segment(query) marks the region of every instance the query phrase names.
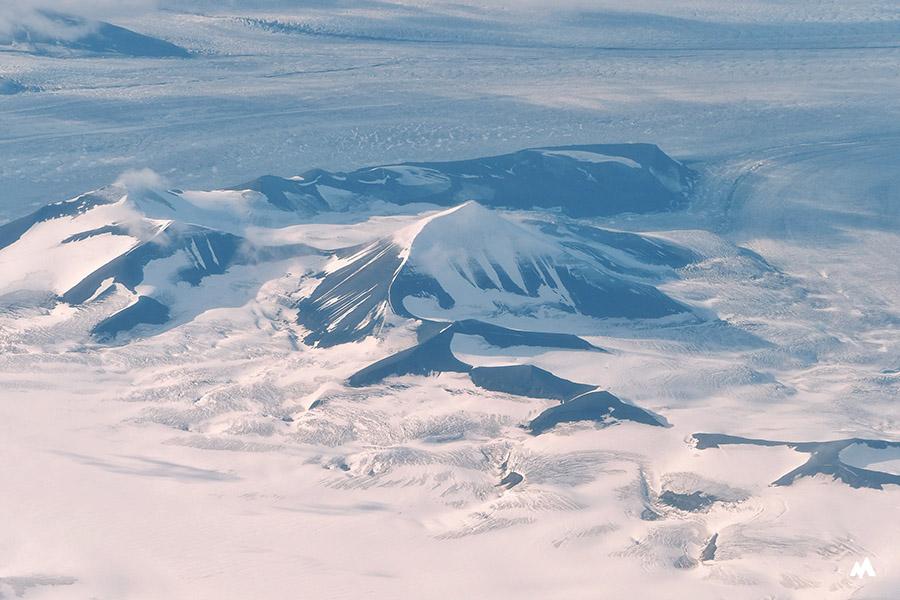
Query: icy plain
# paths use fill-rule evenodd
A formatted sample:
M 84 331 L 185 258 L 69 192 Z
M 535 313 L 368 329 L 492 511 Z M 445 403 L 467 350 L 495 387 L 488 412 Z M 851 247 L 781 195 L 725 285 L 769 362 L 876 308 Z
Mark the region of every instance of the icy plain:
M 896 485 L 900 414 L 900 15 L 896 2 L 651 0 L 543 3 L 540 2 L 172 2 L 86 14 L 184 48 L 191 57 L 147 57 L 66 47 L 0 46 L 0 224 L 107 185 L 108 203 L 77 217 L 45 221 L 0 243 L 0 598 L 834 598 L 875 599 L 900 597 L 900 486 Z M 433 170 L 394 165 L 480 158 L 535 148 L 634 142 L 654 144 L 696 174 L 685 204 L 643 214 L 628 212 L 572 220 L 556 211 L 365 202 L 338 190 L 324 199 L 342 210 L 280 212 L 240 186 L 268 173 L 288 178 L 320 168 L 343 174 L 381 165 L 409 184 L 441 185 Z M 390 311 L 391 290 L 363 288 L 349 310 L 371 301 L 355 342 L 311 345 L 310 298 L 339 309 L 349 296 L 326 296 L 328 276 L 363 257 L 351 273 L 371 273 L 370 247 L 451 295 L 406 293 Z M 654 319 L 599 318 L 584 311 L 557 272 L 544 275 L 537 308 L 514 264 L 522 253 L 591 279 L 598 270 L 677 309 Z M 172 253 L 147 263 L 139 280 L 103 276 L 76 303 L 57 299 L 115 258 L 138 248 L 157 227 L 172 228 Z M 601 401 L 645 420 L 551 422 L 589 387 L 609 392 Z M 103 340 L 91 330 L 142 297 L 164 305 L 167 316 Z M 555 159 L 635 170 L 635 159 L 611 153 L 551 150 Z M 408 373 L 351 385 L 353 375 L 393 356 Z M 877 576 L 851 577 L 852 566 L 869 557 Z M 425 376 L 407 351 L 425 346 L 444 354 L 425 353 Z M 496 367 L 532 365 L 511 384 Z M 339 326 L 353 311 L 325 312 L 324 327 Z M 567 228 L 573 225 L 641 234 L 632 238 Z M 665 249 L 676 263 L 653 262 L 647 247 Z M 497 254 L 514 287 L 487 264 Z M 223 239 L 242 249 L 226 265 Z M 502 391 L 520 387 L 527 372 L 529 396 Z

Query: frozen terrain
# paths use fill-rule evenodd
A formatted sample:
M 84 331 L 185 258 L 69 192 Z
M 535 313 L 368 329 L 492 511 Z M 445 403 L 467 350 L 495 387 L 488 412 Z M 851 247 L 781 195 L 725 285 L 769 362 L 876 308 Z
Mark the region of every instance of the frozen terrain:
M 615 2 L 296 2 L 256 0 L 86 3 L 46 0 L 0 10 L 0 598 L 678 598 L 879 599 L 900 597 L 900 38 L 900 11 L 894 2 L 646 0 Z M 851 575 L 868 558 L 876 576 Z

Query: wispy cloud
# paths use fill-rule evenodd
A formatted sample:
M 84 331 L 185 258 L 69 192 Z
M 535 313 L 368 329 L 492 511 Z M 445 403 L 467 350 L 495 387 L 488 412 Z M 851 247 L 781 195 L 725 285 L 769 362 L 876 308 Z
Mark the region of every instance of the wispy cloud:
M 23 29 L 43 36 L 68 40 L 75 39 L 89 32 L 93 26 L 92 21 L 101 20 L 107 21 L 155 10 L 158 0 L 3 0 L 0 3 L 0 38 L 9 37 L 15 32 Z M 54 13 L 82 17 L 86 22 L 66 22 L 50 17 Z
M 122 186 L 130 193 L 136 193 L 149 190 L 163 190 L 168 187 L 168 183 L 164 177 L 150 169 L 145 168 L 136 170 L 129 170 L 122 173 L 116 181 L 115 185 Z

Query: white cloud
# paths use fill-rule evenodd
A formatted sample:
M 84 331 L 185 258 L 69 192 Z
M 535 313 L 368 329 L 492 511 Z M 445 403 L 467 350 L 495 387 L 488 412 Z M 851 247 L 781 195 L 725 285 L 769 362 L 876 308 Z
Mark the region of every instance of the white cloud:
M 120 175 L 114 184 L 125 188 L 128 193 L 137 193 L 149 190 L 163 190 L 169 187 L 167 180 L 161 175 L 150 169 L 145 168 L 143 169 L 126 171 Z

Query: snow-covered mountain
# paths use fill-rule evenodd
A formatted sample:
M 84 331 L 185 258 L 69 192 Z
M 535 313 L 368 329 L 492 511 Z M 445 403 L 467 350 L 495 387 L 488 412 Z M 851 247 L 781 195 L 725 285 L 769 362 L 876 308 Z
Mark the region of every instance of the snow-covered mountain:
M 825 361 L 857 370 L 866 385 L 845 390 L 856 414 L 884 404 L 898 372 L 831 334 L 847 313 L 831 310 L 809 281 L 787 274 L 759 253 L 708 231 L 663 226 L 687 221 L 679 205 L 695 177 L 673 161 L 684 180 L 660 203 L 641 203 L 592 183 L 535 208 L 514 188 L 564 168 L 565 178 L 609 176 L 624 185 L 642 187 L 631 171 L 671 184 L 658 170 L 606 145 L 535 151 L 465 161 L 466 177 L 455 167 L 378 167 L 341 175 L 319 172 L 289 179 L 264 177 L 220 191 L 172 189 L 151 172 L 127 173 L 117 183 L 38 210 L 0 226 L 0 382 L 11 395 L 45 380 L 27 373 L 49 370 L 83 394 L 129 406 L 120 421 L 137 426 L 173 454 L 169 460 L 126 466 L 78 453 L 66 459 L 103 472 L 233 484 L 232 455 L 255 464 L 257 453 L 286 461 L 302 474 L 303 494 L 323 494 L 326 500 L 300 512 L 321 515 L 328 527 L 344 493 L 416 510 L 410 540 L 429 545 L 478 536 L 468 549 L 538 530 L 553 550 L 597 547 L 640 580 L 646 568 L 673 578 L 694 569 L 717 573 L 751 549 L 767 548 L 768 528 L 785 524 L 782 497 L 802 505 L 812 484 L 816 493 L 846 500 L 858 492 L 889 492 L 898 485 L 898 443 L 879 431 L 848 434 L 839 412 L 826 417 L 838 425 L 822 433 L 810 411 L 821 391 L 807 387 Z M 223 456 L 219 470 L 197 471 L 177 463 L 186 447 Z M 842 543 L 839 535 L 811 541 L 802 524 L 789 521 L 791 539 L 806 549 Z M 829 555 L 811 562 L 818 579 L 839 581 Z M 464 188 L 480 168 L 493 187 Z M 480 200 L 454 201 L 462 189 L 481 190 Z M 785 559 L 777 554 L 752 560 L 768 569 Z M 787 559 L 794 572 L 810 563 L 806 554 Z M 76 416 L 80 428 L 91 432 L 88 413 Z M 257 497 L 258 476 L 241 501 Z M 507 171 L 494 168 L 510 156 L 516 165 Z M 374 525 L 352 507 L 364 530 Z M 883 331 L 870 344 L 887 346 Z M 602 170 L 581 173 L 587 163 Z
M 896 0 L 629 0 L 495 1 L 469 0 L 0 0 L 0 598 L 255 599 L 348 598 L 867 600 L 900 598 L 896 517 L 900 499 L 900 80 L 900 21 Z
M 307 342 L 327 346 L 361 339 L 378 330 L 390 316 L 441 321 L 473 319 L 494 320 L 508 324 L 545 321 L 538 329 L 575 317 L 593 319 L 687 317 L 692 311 L 652 286 L 662 277 L 698 258 L 688 250 L 650 237 L 582 226 L 516 222 L 472 201 L 415 221 L 385 237 L 336 252 L 311 295 L 298 301 L 299 322 L 308 328 Z M 16 292 L 48 293 L 73 306 L 108 300 L 111 295 L 123 294 L 132 300 L 93 328 L 94 335 L 107 338 L 142 323 L 168 323 L 170 306 L 179 303 L 179 286 L 197 287 L 206 277 L 225 274 L 230 267 L 306 254 L 324 253 L 291 238 L 272 245 L 260 233 L 279 225 L 300 224 L 328 205 L 321 203 L 314 208 L 297 193 L 262 178 L 263 187 L 207 192 L 168 190 L 157 185 L 112 186 L 40 209 L 32 214 L 0 226 L 0 296 Z
M 311 330 L 306 341 L 328 346 L 370 336 L 390 315 L 440 321 L 478 319 L 514 323 L 534 323 L 533 328 L 553 328 L 553 323 L 574 316 L 598 319 L 621 318 L 655 319 L 677 315 L 691 315 L 691 310 L 643 281 L 642 274 L 653 265 L 640 266 L 638 258 L 623 260 L 615 255 L 627 252 L 630 244 L 652 245 L 658 249 L 672 247 L 635 235 L 621 234 L 622 249 L 593 247 L 587 237 L 580 246 L 566 247 L 541 230 L 510 221 L 472 201 L 420 220 L 386 238 L 352 249 L 328 264 L 323 278 L 310 297 L 300 302 L 298 319 Z M 609 244 L 617 233 L 607 232 Z M 591 229 L 598 236 L 603 230 Z
M 509 154 L 448 162 L 413 162 L 366 168 L 351 172 L 331 172 L 315 169 L 290 180 L 269 175 L 234 188 L 260 190 L 274 204 L 289 210 L 320 211 L 327 207 L 340 210 L 372 199 L 399 204 L 424 203 L 451 206 L 473 199 L 486 206 L 514 209 L 549 208 L 578 217 L 616 214 L 624 212 L 641 213 L 667 211 L 683 205 L 692 187 L 695 176 L 693 172 L 667 155 L 654 144 L 596 144 L 528 149 Z
M 34 213 L 0 226 L 0 297 L 20 298 L 23 294 L 48 295 L 70 306 L 103 305 L 107 314 L 90 329 L 97 339 L 107 339 L 141 324 L 161 325 L 170 321 L 172 308 L 185 304 L 185 289 L 199 286 L 205 278 L 226 273 L 232 266 L 253 264 L 317 252 L 304 245 L 259 246 L 243 236 L 243 229 L 256 223 L 263 223 L 280 212 L 255 196 L 248 197 L 238 192 L 185 192 L 146 188 L 129 191 L 119 186 L 112 186 L 44 207 Z M 182 311 L 204 310 L 210 306 L 179 306 Z
M 109 23 L 46 10 L 33 10 L 24 2 L 17 15 L 16 7 L 11 7 L 4 21 L 12 21 L 4 28 L 10 31 L 0 31 L 0 51 L 7 50 L 55 56 L 69 56 L 113 55 L 133 57 L 164 58 L 187 58 L 191 56 L 188 50 L 165 40 L 146 35 Z
M 536 436 L 563 422 L 592 421 L 602 424 L 624 420 L 662 426 L 666 420 L 590 385 L 569 381 L 533 365 L 480 368 L 457 359 L 452 348 L 456 336 L 476 336 L 494 348 L 525 347 L 606 352 L 569 331 L 590 331 L 595 320 L 664 320 L 683 323 L 699 321 L 693 311 L 654 286 L 677 275 L 675 270 L 701 259 L 700 254 L 662 239 L 582 225 L 565 220 L 517 220 L 473 201 L 415 218 L 382 237 L 350 248 L 317 249 L 279 231 L 302 226 L 319 212 L 333 209 L 304 179 L 285 180 L 263 178 L 231 190 L 204 192 L 165 189 L 159 179 L 140 172 L 118 184 L 51 205 L 0 227 L 0 304 L 7 312 L 46 306 L 67 318 L 81 317 L 94 341 L 130 340 L 138 333 L 153 334 L 235 300 L 223 297 L 221 284 L 204 293 L 206 280 L 225 277 L 226 287 L 256 289 L 299 257 L 331 256 L 319 272 L 294 282 L 297 320 L 307 330 L 303 341 L 320 349 L 390 334 L 383 326 L 415 323 L 420 340 L 416 345 L 365 366 L 346 380 L 353 387 L 381 384 L 388 377 L 467 372 L 478 387 L 507 394 L 557 399 L 567 406 L 547 409 L 528 426 Z M 273 270 L 259 269 L 262 263 L 274 263 Z M 238 267 L 250 267 L 250 272 L 234 273 Z M 274 246 L 263 240 L 280 239 Z
M 306 255 L 329 254 L 290 236 L 271 241 L 265 232 L 303 223 L 321 214 L 364 210 L 373 202 L 445 204 L 470 192 L 492 206 L 531 206 L 519 201 L 534 179 L 584 181 L 559 196 L 567 202 L 556 206 L 565 212 L 603 212 L 659 210 L 676 205 L 691 186 L 692 174 L 652 145 L 595 145 L 518 152 L 513 154 L 467 161 L 379 167 L 339 175 L 317 170 L 291 179 L 266 176 L 229 189 L 205 192 L 167 189 L 159 180 L 116 185 L 47 206 L 0 227 L 0 297 L 22 298 L 22 294 L 48 295 L 68 305 L 101 307 L 90 330 L 96 339 L 108 340 L 139 325 L 166 325 L 215 305 L 220 298 L 184 300 L 183 286 L 197 288 L 206 277 L 225 274 L 231 267 Z M 361 339 L 377 331 L 389 316 L 447 321 L 475 318 L 527 323 L 540 317 L 651 318 L 691 314 L 689 309 L 652 287 L 659 277 L 696 259 L 690 251 L 653 238 L 581 226 L 513 222 L 471 200 L 351 249 L 337 250 L 312 295 L 299 299 L 299 322 L 308 328 L 307 343 L 328 346 Z M 651 198 L 664 189 L 667 195 L 655 204 L 629 201 L 616 187 L 643 189 L 649 180 Z

